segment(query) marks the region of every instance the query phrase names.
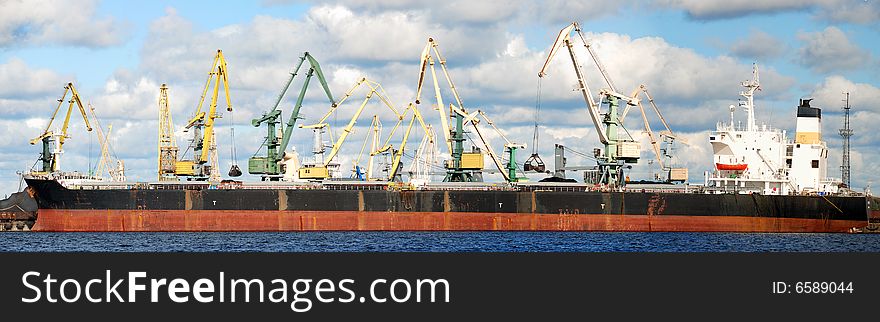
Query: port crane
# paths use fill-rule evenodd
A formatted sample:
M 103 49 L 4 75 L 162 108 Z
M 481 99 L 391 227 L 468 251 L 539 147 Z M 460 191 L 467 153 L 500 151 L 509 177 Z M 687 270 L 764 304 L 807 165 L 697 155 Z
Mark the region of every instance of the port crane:
M 60 99 L 45 129 L 41 134 L 30 141 L 30 145 L 34 145 L 38 142 L 42 141 L 41 165 L 38 174 L 47 174 L 53 172 L 59 171 L 60 165 L 60 157 L 63 152 L 63 146 L 65 139 L 70 137 L 67 132 L 71 115 L 74 105 L 76 105 L 84 121 L 87 131 L 93 131 L 85 109 L 83 105 L 78 92 L 72 82 L 64 87 L 64 92 Z M 70 91 L 71 97 L 68 101 L 69 105 L 62 125 L 59 132 L 52 131 L 52 125 L 67 96 Z
M 277 181 L 282 177 L 285 170 L 282 165 L 285 156 L 285 152 L 289 144 L 294 126 L 300 117 L 300 110 L 312 77 L 316 75 L 331 105 L 335 107 L 336 105 L 323 72 L 317 60 L 308 52 L 304 52 L 296 66 L 293 70 L 277 98 L 271 110 L 252 120 L 252 126 L 257 127 L 265 124 L 267 128 L 267 136 L 260 149 L 265 146 L 267 152 L 266 156 L 254 156 L 249 159 L 248 168 L 249 174 L 261 174 L 263 179 Z M 305 61 L 309 64 L 303 84 L 279 141 L 279 136 L 276 130 L 276 126 L 281 123 L 279 106 Z
M 442 130 L 447 148 L 452 158 L 446 165 L 447 172 L 444 178 L 444 182 L 461 182 L 482 181 L 480 170 L 483 170 L 483 156 L 481 151 L 475 148 L 472 152 L 465 152 L 463 147 L 464 137 L 464 123 L 471 123 L 490 157 L 507 182 L 515 182 L 522 178 L 511 176 L 509 172 L 487 142 L 478 125 L 479 121 L 477 117 L 480 111 L 468 113 L 448 72 L 446 61 L 441 54 L 436 40 L 429 38 L 421 54 L 420 69 L 415 104 L 420 104 L 420 98 L 427 70 L 430 70 L 436 101 L 436 107 L 440 114 Z M 438 62 L 440 66 L 455 101 L 446 108 L 443 100 L 435 67 Z M 525 147 L 521 144 L 509 144 L 506 148 L 510 160 L 515 160 L 515 153 L 517 148 Z M 447 118 L 455 118 L 455 128 L 451 129 Z
M 539 79 L 547 76 L 547 69 L 551 61 L 563 46 L 568 50 L 577 77 L 578 87 L 587 105 L 587 109 L 600 141 L 604 149 L 595 153 L 598 161 L 599 179 L 597 183 L 612 187 L 623 185 L 623 177 L 622 173 L 626 163 L 638 163 L 640 147 L 627 132 L 627 138 L 621 135 L 620 130 L 627 131 L 623 126 L 619 113 L 619 108 L 622 100 L 626 104 L 635 104 L 632 98 L 618 92 L 601 62 L 584 36 L 578 23 L 574 22 L 561 30 L 551 48 L 547 58 L 538 75 Z M 598 102 L 594 97 L 591 90 L 587 84 L 572 38 L 573 34 L 577 35 L 590 55 L 608 87 L 600 90 Z M 600 113 L 600 103 L 608 104 L 608 110 L 604 113 Z
M 431 168 L 434 166 L 438 148 L 436 140 L 436 134 L 432 126 L 428 124 L 426 131 L 428 134 L 422 137 L 422 139 L 414 155 L 409 171 L 411 182 L 428 182 L 430 179 L 430 175 L 433 169 Z
M 642 84 L 632 92 L 630 96 L 635 104 L 628 104 L 624 109 L 620 116 L 622 124 L 633 105 L 638 107 L 643 121 L 645 132 L 648 136 L 653 151 L 658 164 L 662 171 L 666 173 L 666 181 L 686 181 L 688 176 L 687 168 L 673 168 L 667 161 L 671 160 L 672 156 L 671 152 L 673 143 L 677 140 L 683 144 L 688 145 L 687 140 L 680 138 L 673 133 L 648 90 L 646 85 Z M 659 135 L 664 145 L 665 146 L 661 147 L 658 139 L 651 127 L 641 97 L 642 95 L 647 100 L 666 130 L 659 131 Z
M 379 147 L 379 137 L 381 136 L 382 124 L 377 115 L 373 115 L 368 134 L 366 135 L 363 143 L 360 152 L 354 162 L 352 172 L 353 170 L 353 178 L 363 181 L 368 181 L 373 178 L 374 158 L 374 154 L 369 151 L 376 151 Z M 369 154 L 366 168 L 363 168 L 360 163 L 361 159 L 365 153 Z M 369 142 L 370 149 L 366 150 L 368 144 Z
M 212 147 L 216 147 L 214 131 L 215 119 L 221 116 L 216 112 L 220 88 L 223 88 L 228 111 L 233 112 L 229 92 L 227 64 L 222 52 L 219 48 L 215 55 L 205 86 L 194 115 L 187 123 L 185 131 L 193 130 L 193 138 L 190 146 L 193 150 L 193 158 L 189 160 L 184 159 L 176 161 L 175 170 L 175 175 L 188 177 L 188 180 L 197 180 L 202 181 L 207 180 L 212 176 L 216 178 L 219 173 L 215 166 L 207 165 L 210 161 L 213 165 L 217 165 L 216 155 Z M 212 96 L 207 111 L 201 111 L 208 92 L 213 82 Z M 230 173 L 237 169 L 233 158 L 233 168 Z M 208 159 L 210 154 L 214 154 L 212 160 Z
M 362 76 L 346 93 L 336 104 L 332 104 L 327 113 L 314 124 L 308 125 L 300 125 L 300 128 L 309 128 L 315 130 L 315 141 L 316 145 L 315 152 L 316 159 L 314 164 L 304 164 L 299 170 L 299 179 L 319 180 L 331 177 L 329 167 L 333 159 L 338 153 L 343 143 L 351 132 L 359 117 L 371 99 L 375 96 L 399 118 L 402 117 L 390 100 L 381 84 Z M 324 129 L 329 127 L 327 120 L 335 111 L 351 97 L 356 90 L 362 86 L 366 86 L 369 90 L 361 104 L 355 112 L 349 122 L 343 129 L 341 134 L 335 141 L 328 156 L 323 157 L 323 140 L 320 135 Z
M 101 147 L 101 156 L 98 163 L 95 168 L 94 175 L 99 176 L 103 176 L 106 171 L 111 181 L 121 182 L 125 182 L 124 167 L 124 162 L 111 155 L 110 147 L 111 148 L 109 139 L 112 132 L 112 124 L 108 125 L 108 132 L 105 134 L 102 129 L 99 119 L 96 115 L 94 105 L 93 107 L 90 102 L 88 105 L 91 116 L 94 121 L 97 134 Z
M 497 134 L 505 141 L 504 145 L 505 153 L 508 157 L 508 162 L 502 165 L 502 160 L 497 156 L 488 141 L 477 127 L 477 124 L 482 122 L 478 119 L 472 117 L 471 122 L 474 126 L 475 130 L 488 153 L 505 180 L 508 182 L 517 182 L 524 181 L 528 178 L 518 176 L 515 157 L 517 149 L 526 149 L 525 144 L 511 142 L 488 116 L 483 110 L 477 110 L 477 114 L 488 124 L 492 127 Z
M 413 126 L 417 119 L 425 134 L 424 139 L 432 145 L 435 139 L 434 134 L 429 125 L 425 123 L 424 119 L 415 104 L 410 103 L 398 119 L 397 123 L 392 129 L 384 144 L 373 152 L 372 155 L 383 153 L 391 151 L 393 155 L 390 166 L 390 170 L 385 180 L 398 182 L 402 181 L 400 170 L 402 168 L 401 161 L 402 157 L 405 152 L 406 145 L 411 133 Z M 406 118 L 411 110 L 413 115 L 409 118 L 409 123 L 398 148 L 396 149 L 389 143 L 395 132 Z
M 159 113 L 159 141 L 158 139 L 157 177 L 158 181 L 178 181 L 175 172 L 178 153 L 179 149 L 175 141 L 172 117 L 170 110 L 170 104 L 168 96 L 168 89 L 167 85 L 163 83 L 160 87 L 160 93 L 158 101 Z

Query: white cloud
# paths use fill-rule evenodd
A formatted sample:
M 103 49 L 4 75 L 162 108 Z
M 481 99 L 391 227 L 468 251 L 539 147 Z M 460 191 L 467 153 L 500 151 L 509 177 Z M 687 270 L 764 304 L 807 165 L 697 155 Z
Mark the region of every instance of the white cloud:
M 803 42 L 803 46 L 799 50 L 799 63 L 810 68 L 815 71 L 821 73 L 837 70 L 847 70 L 854 69 L 869 63 L 873 57 L 866 51 L 850 41 L 846 34 L 838 28 L 833 26 L 830 26 L 819 32 L 803 32 L 798 34 L 798 38 Z
M 103 91 L 99 94 L 91 97 L 90 102 L 94 107 L 98 116 L 104 119 L 138 120 L 151 119 L 156 119 L 158 116 L 158 97 L 160 84 L 144 77 L 136 78 L 122 78 L 115 76 L 107 81 Z M 178 98 L 173 96 L 171 99 Z M 173 101 L 175 104 L 179 101 Z
M 775 37 L 767 33 L 760 30 L 752 30 L 748 36 L 733 43 L 730 47 L 730 52 L 734 55 L 741 58 L 755 60 L 759 60 L 763 61 L 778 57 L 786 50 L 785 44 Z
M 658 5 L 683 9 L 692 19 L 707 20 L 733 18 L 756 14 L 771 14 L 784 12 L 805 11 L 812 12 L 816 17 L 835 22 L 845 22 L 861 24 L 876 24 L 880 19 L 880 3 L 873 1 L 843 0 L 786 0 L 764 1 L 740 0 L 656 0 Z
M 660 105 L 684 101 L 696 103 L 714 99 L 735 99 L 740 81 L 751 78 L 751 66 L 742 64 L 727 56 L 705 57 L 688 48 L 676 47 L 657 37 L 645 37 L 633 39 L 628 36 L 614 33 L 587 34 L 587 38 L 591 42 L 619 91 L 627 94 L 641 84 L 646 84 Z M 519 101 L 535 99 L 535 92 L 531 90 L 537 87 L 536 75 L 546 58 L 546 53 L 526 51 L 516 56 L 502 56 L 473 67 L 452 70 L 456 75 L 463 74 L 468 94 L 489 93 L 503 100 Z M 542 80 L 542 98 L 550 106 L 554 101 L 583 102 L 579 95 L 571 91 L 575 88 L 576 78 L 567 53 L 559 53 L 546 71 L 549 75 Z M 762 86 L 769 97 L 781 95 L 794 85 L 794 79 L 780 74 L 772 68 L 762 68 Z M 588 84 L 595 94 L 601 88 L 607 87 L 600 79 L 589 55 L 580 45 L 576 45 L 578 56 L 588 77 Z M 514 38 L 508 40 L 512 45 L 519 40 Z
M 22 60 L 13 57 L 0 65 L 0 114 L 7 120 L 26 118 L 32 116 L 38 111 L 46 118 L 57 107 L 58 101 L 64 91 L 64 86 L 69 82 L 75 82 L 74 77 L 60 75 L 51 69 L 41 68 L 33 68 Z
M 16 99 L 31 98 L 37 96 L 43 96 L 49 94 L 57 94 L 60 98 L 64 85 L 74 79 L 66 79 L 52 70 L 44 68 L 33 68 L 19 58 L 12 58 L 0 65 L 0 96 L 4 99 Z
M 657 1 L 661 3 L 666 3 L 672 6 L 681 8 L 691 17 L 697 19 L 709 19 L 730 18 L 759 13 L 771 13 L 795 10 L 804 10 L 809 8 L 819 1 L 788 0 L 766 1 L 732 0 L 669 0 L 667 1 Z
M 824 19 L 835 22 L 847 22 L 859 24 L 877 24 L 880 20 L 880 2 L 875 1 L 841 0 L 839 1 L 828 1 L 829 5 L 825 6 L 822 11 L 817 11 L 817 16 Z
M 521 12 L 527 2 L 522 0 L 489 0 L 479 1 L 457 0 L 442 1 L 410 0 L 346 0 L 328 1 L 270 0 L 263 3 L 271 5 L 299 2 L 312 3 L 317 5 L 330 4 L 343 6 L 358 12 L 363 12 L 371 15 L 391 11 L 424 15 L 433 22 L 446 23 L 452 22 L 457 23 L 482 24 L 501 22 L 510 20 Z
M 840 112 L 840 108 L 843 106 L 844 92 L 850 92 L 850 104 L 853 108 L 854 112 L 859 110 L 880 113 L 880 106 L 876 103 L 880 101 L 880 88 L 874 85 L 865 83 L 857 83 L 840 76 L 827 76 L 824 81 L 813 89 L 811 96 L 814 98 L 813 105 L 821 107 L 828 111 Z
M 0 2 L 0 47 L 5 47 L 18 45 L 59 44 L 96 48 L 116 45 L 122 42 L 127 29 L 125 25 L 116 21 L 111 17 L 101 17 L 96 14 L 97 1 L 93 0 L 79 1 L 60 1 L 40 0 L 32 1 L 9 0 Z
M 556 24 L 569 23 L 581 19 L 589 20 L 596 19 L 610 15 L 619 14 L 625 7 L 635 7 L 638 3 L 637 1 L 627 0 L 599 0 L 589 1 L 567 0 L 547 0 L 534 3 L 528 12 L 524 13 L 524 19 L 530 20 L 536 17 L 550 24 Z

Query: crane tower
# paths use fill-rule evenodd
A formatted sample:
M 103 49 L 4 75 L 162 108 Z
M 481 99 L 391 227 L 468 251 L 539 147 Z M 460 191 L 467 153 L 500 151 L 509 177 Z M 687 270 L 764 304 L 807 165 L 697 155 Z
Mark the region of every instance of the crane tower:
M 843 140 L 843 151 L 841 169 L 841 178 L 843 183 L 849 188 L 851 183 L 850 176 L 850 138 L 853 134 L 853 131 L 850 127 L 850 116 L 849 93 L 844 91 L 845 96 L 844 100 L 845 104 L 843 108 L 845 113 L 844 122 L 844 128 L 840 129 L 839 133 Z
M 158 153 L 158 181 L 177 181 L 175 171 L 178 149 L 175 140 L 171 113 L 166 84 L 162 84 L 160 88 L 160 94 L 158 103 L 159 107 L 159 130 Z

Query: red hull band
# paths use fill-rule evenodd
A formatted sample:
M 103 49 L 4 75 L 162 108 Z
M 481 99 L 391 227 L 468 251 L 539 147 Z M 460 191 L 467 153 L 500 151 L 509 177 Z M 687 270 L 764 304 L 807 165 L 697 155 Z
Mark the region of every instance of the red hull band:
M 62 232 L 85 231 L 139 232 L 154 231 L 494 231 L 629 231 L 638 232 L 661 231 L 706 232 L 846 232 L 853 227 L 864 228 L 866 221 L 759 217 L 649 215 L 559 214 L 472 213 L 460 212 L 422 212 L 418 213 L 394 212 L 316 211 L 262 211 L 170 210 L 68 210 L 40 209 L 33 231 L 58 231 Z

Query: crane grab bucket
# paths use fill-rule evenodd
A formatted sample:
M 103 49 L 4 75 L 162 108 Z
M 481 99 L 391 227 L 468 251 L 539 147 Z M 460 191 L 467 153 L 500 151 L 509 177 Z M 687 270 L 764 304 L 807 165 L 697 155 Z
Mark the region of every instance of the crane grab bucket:
M 233 177 L 238 177 L 242 175 L 242 172 L 237 164 L 233 164 L 230 169 L 228 173 L 228 176 Z
M 533 153 L 525 162 L 522 169 L 526 172 L 530 171 L 541 172 L 545 172 L 546 168 L 545 164 L 537 153 Z

